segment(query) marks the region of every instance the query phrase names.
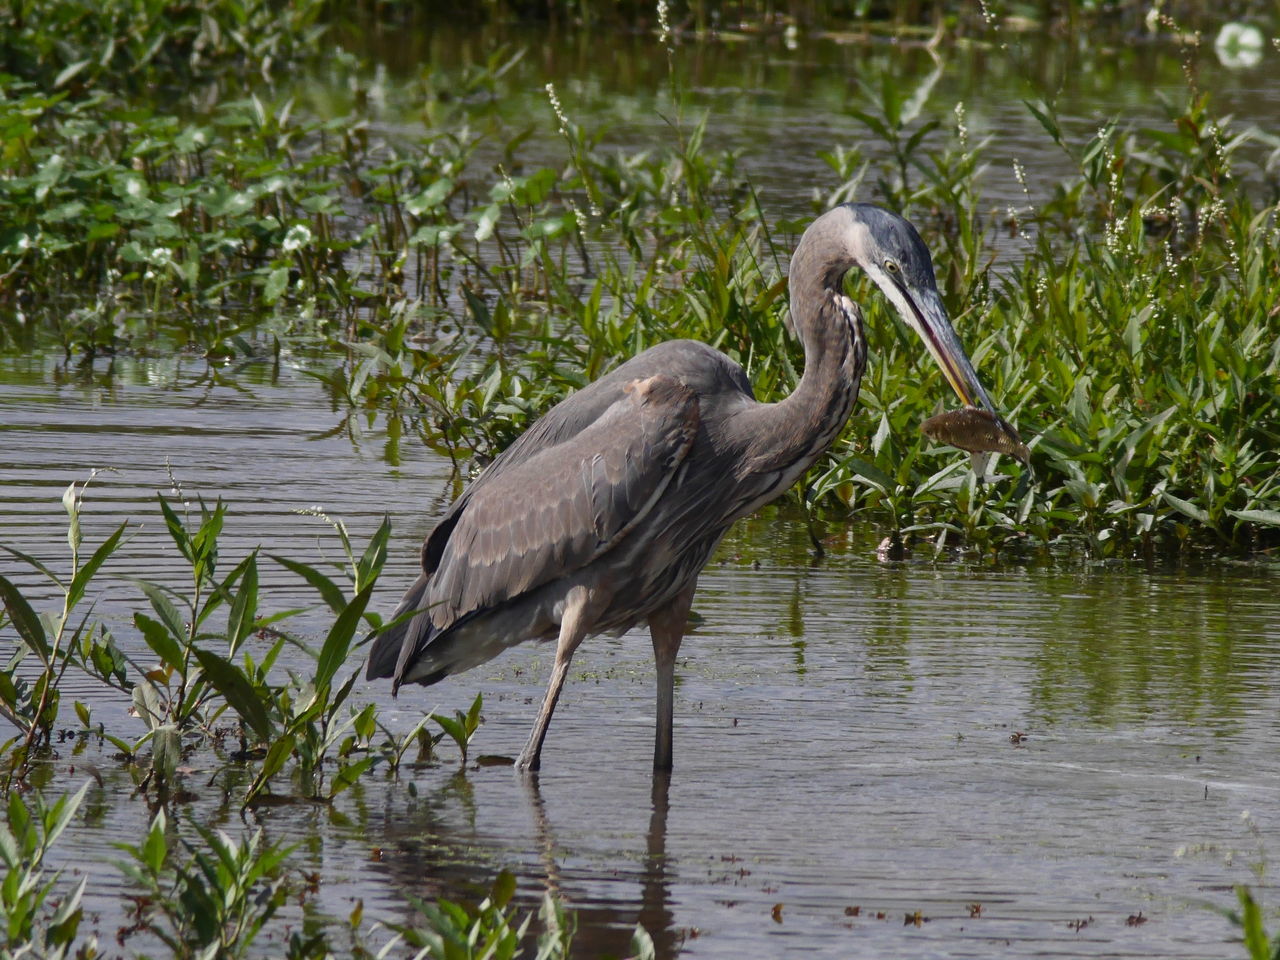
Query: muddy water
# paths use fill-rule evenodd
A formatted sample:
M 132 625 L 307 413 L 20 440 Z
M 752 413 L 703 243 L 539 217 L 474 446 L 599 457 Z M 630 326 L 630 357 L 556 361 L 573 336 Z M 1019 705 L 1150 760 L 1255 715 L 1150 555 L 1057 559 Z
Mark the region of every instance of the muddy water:
M 737 528 L 704 576 L 696 607 L 704 620 L 683 646 L 677 695 L 677 767 L 669 782 L 650 773 L 654 681 L 647 637 L 639 633 L 584 644 L 548 740 L 541 777 L 524 781 L 507 766 L 471 766 L 459 773 L 452 754 L 393 783 L 375 770 L 331 808 L 287 807 L 249 815 L 274 840 L 300 843 L 294 862 L 324 878 L 298 913 L 345 917 L 359 899 L 368 918 L 410 919 L 405 897 L 474 896 L 503 867 L 517 873 L 521 902 L 531 907 L 552 888 L 579 916 L 578 956 L 622 955 L 637 921 L 650 931 L 662 956 L 1109 956 L 1196 957 L 1241 955 L 1229 923 L 1208 907 L 1232 905 L 1231 883 L 1253 880 L 1250 864 L 1280 849 L 1280 605 L 1273 576 L 1256 568 L 1157 573 L 1124 566 L 1015 566 L 876 561 L 873 531 L 841 531 L 818 562 L 797 519 L 769 510 Z M 386 612 L 411 577 L 417 541 L 453 492 L 448 466 L 376 419 L 351 420 L 288 366 L 247 368 L 216 383 L 202 364 L 122 362 L 75 373 L 38 359 L 0 363 L 0 525 L 5 543 L 54 562 L 66 555 L 59 495 L 66 483 L 105 467 L 88 494 L 86 533 L 92 543 L 124 518 L 141 524 L 108 568 L 110 589 L 100 602 L 127 650 L 144 655 L 125 618 L 142 602 L 131 575 L 182 585 L 153 497 L 179 479 L 186 495 L 231 503 L 222 554 L 227 567 L 252 547 L 319 564 L 339 553 L 323 522 L 291 512 L 318 504 L 346 521 L 359 541 L 388 509 L 396 526 L 391 559 L 375 604 Z M 139 837 L 150 815 L 108 747 L 65 744 L 45 776 L 54 791 L 102 778 L 58 852 L 73 871 L 89 871 L 92 926 L 108 945 L 126 921 L 115 843 Z M 486 719 L 472 750 L 511 757 L 520 749 L 550 664 L 547 649 L 524 648 L 471 673 L 391 699 L 385 686 L 357 684 L 354 702 L 378 701 L 385 722 L 406 731 L 426 708 L 459 709 L 483 691 Z M 192 797 L 173 812 L 177 819 L 241 831 L 233 781 L 215 756 L 188 757 Z M 263 561 L 263 590 L 272 609 L 315 603 L 293 576 Z M 85 683 L 68 687 L 114 730 L 137 736 L 143 731 L 121 705 Z M 292 621 L 302 635 L 320 635 L 328 619 L 315 609 Z M 38 596 L 36 581 L 7 558 L 3 569 Z

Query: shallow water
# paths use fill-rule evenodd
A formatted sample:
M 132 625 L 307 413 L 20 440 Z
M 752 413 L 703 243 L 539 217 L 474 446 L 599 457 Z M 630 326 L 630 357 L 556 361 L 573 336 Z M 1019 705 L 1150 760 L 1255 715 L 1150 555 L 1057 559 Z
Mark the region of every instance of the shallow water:
M 1001 27 L 928 48 L 926 33 L 895 36 L 853 33 L 804 34 L 791 46 L 777 34 L 756 36 L 727 29 L 701 43 L 688 36 L 665 48 L 646 32 L 609 32 L 606 58 L 598 31 L 494 24 L 480 30 L 425 17 L 408 29 L 373 31 L 346 39 L 379 65 L 358 89 L 374 126 L 416 134 L 430 127 L 434 101 L 451 102 L 458 94 L 449 81 L 459 71 L 525 51 L 492 90 L 464 93 L 480 129 L 495 117 L 509 133 L 528 131 L 520 153 L 527 166 L 564 164 L 567 155 L 545 86 L 552 82 L 566 118 L 620 151 L 656 150 L 678 146 L 705 120 L 704 149 L 735 151 L 738 172 L 750 180 L 769 224 L 813 214 L 840 181 L 821 155 L 847 149 L 870 161 L 856 199 L 884 200 L 879 164 L 890 154 L 885 143 L 854 115 L 860 112 L 883 118 L 883 83 L 895 88 L 908 117 L 915 99 L 920 113 L 906 125 L 908 132 L 931 120 L 940 126 L 924 143 L 942 146 L 964 125 L 968 146 L 980 148 L 979 213 L 1000 224 L 1051 198 L 1059 184 L 1078 174 L 1077 162 L 1051 140 L 1024 101 L 1052 103 L 1068 146 L 1074 153 L 1112 117 L 1122 129 L 1168 129 L 1191 92 L 1208 94 L 1214 110 L 1242 128 L 1257 125 L 1265 136 L 1277 136 L 1280 70 L 1271 51 L 1250 67 L 1215 53 L 1212 35 L 1184 46 L 1132 23 L 1111 32 L 1052 34 Z M 357 101 L 348 84 L 324 83 L 323 75 L 300 82 L 296 95 L 324 114 L 341 115 Z M 1001 258 L 1019 256 L 1027 238 L 1020 227 L 998 232 L 993 241 Z M 393 91 L 416 78 L 420 92 L 403 103 Z M 926 164 L 908 169 L 913 182 L 924 180 Z M 1251 155 L 1264 156 L 1277 145 L 1269 140 Z M 1240 163 L 1236 175 L 1257 177 L 1251 166 Z M 508 162 L 482 151 L 481 158 L 492 164 Z
M 677 767 L 669 782 L 651 774 L 652 660 L 644 634 L 590 640 L 579 653 L 536 780 L 526 783 L 508 767 L 471 766 L 459 777 L 451 755 L 392 784 L 375 771 L 328 809 L 302 806 L 251 813 L 273 839 L 301 843 L 297 859 L 324 877 L 305 909 L 344 918 L 361 899 L 368 917 L 409 918 L 404 896 L 474 896 L 504 866 L 518 874 L 521 902 L 532 908 L 549 887 L 579 914 L 578 956 L 623 955 L 634 924 L 644 923 L 664 956 L 729 957 L 805 954 L 821 956 L 1232 956 L 1231 925 L 1206 905 L 1232 906 L 1231 884 L 1253 879 L 1249 864 L 1280 847 L 1279 605 L 1273 576 L 1255 569 L 1152 573 L 1127 566 L 1015 566 L 876 561 L 870 531 L 841 531 L 818 562 L 797 519 L 771 510 L 739 526 L 705 574 L 695 608 L 705 619 L 683 645 L 677 696 Z M 153 496 L 177 476 L 188 497 L 227 498 L 232 508 L 223 547 L 225 569 L 252 546 L 313 563 L 338 551 L 323 522 L 290 512 L 317 504 L 344 518 L 360 541 L 390 508 L 396 536 L 375 604 L 385 613 L 411 577 L 418 539 L 454 490 L 447 466 L 406 438 L 389 464 L 385 423 L 354 423 L 290 368 L 241 371 L 234 388 L 209 383 L 198 364 L 118 362 L 115 376 L 60 374 L 48 360 L 1 363 L 0 523 L 7 544 L 57 562 L 66 554 L 59 494 L 65 483 L 109 466 L 89 490 L 86 534 L 92 544 L 123 519 L 143 523 L 107 568 L 112 588 L 100 603 L 128 651 L 143 654 L 123 619 L 142 599 L 126 577 L 181 581 Z M 94 878 L 88 897 L 98 935 L 109 943 L 124 920 L 114 843 L 139 837 L 150 815 L 107 748 L 65 744 L 47 775 L 53 789 L 74 789 L 91 770 L 104 779 L 58 853 Z M 357 683 L 353 702 L 378 701 L 385 721 L 406 731 L 426 708 L 460 709 L 482 690 L 485 720 L 472 752 L 513 756 L 521 747 L 549 666 L 549 649 L 529 647 L 430 689 L 410 688 L 393 702 L 385 685 Z M 239 830 L 234 799 L 214 757 L 194 754 L 186 780 L 196 796 L 174 812 L 177 818 Z M 292 576 L 264 561 L 263 590 L 274 609 L 314 602 Z M 141 734 L 140 724 L 88 684 L 69 684 L 110 727 Z M 293 622 L 303 634 L 324 631 L 327 618 L 316 609 Z M 4 569 L 30 589 L 35 581 L 8 559 Z

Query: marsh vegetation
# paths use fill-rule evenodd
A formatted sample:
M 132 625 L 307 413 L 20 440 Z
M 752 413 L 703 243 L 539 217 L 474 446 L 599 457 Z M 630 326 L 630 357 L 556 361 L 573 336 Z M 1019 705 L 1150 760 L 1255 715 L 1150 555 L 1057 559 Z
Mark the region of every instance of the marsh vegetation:
M 906 544 L 918 559 L 976 569 L 1088 570 L 1101 563 L 1187 572 L 1230 563 L 1268 572 L 1280 540 L 1280 130 L 1218 103 L 1212 40 L 1221 26 L 1197 7 L 1178 19 L 1124 5 L 1107 14 L 1077 3 L 1063 19 L 1010 17 L 996 5 L 895 5 L 887 19 L 869 5 L 637 5 L 615 54 L 639 95 L 585 72 L 603 16 L 591 3 L 549 3 L 552 25 L 508 30 L 522 4 L 480 3 L 483 24 L 422 24 L 402 5 L 212 0 L 177 5 L 112 1 L 7 4 L 0 115 L 0 355 L 36 359 L 51 381 L 123 389 L 133 368 L 148 382 L 170 357 L 195 369 L 208 391 L 252 392 L 286 371 L 308 380 L 356 447 L 361 427 L 379 435 L 389 470 L 416 444 L 449 465 L 451 491 L 551 405 L 634 352 L 675 336 L 706 340 L 744 364 L 761 400 L 791 391 L 803 356 L 787 331 L 785 262 L 809 218 L 844 199 L 874 199 L 910 217 L 933 250 L 945 302 L 996 402 L 1022 430 L 1031 464 L 1003 458 L 988 482 L 918 428 L 940 410 L 946 386 L 868 288 L 855 291 L 867 312 L 872 355 L 854 422 L 774 515 L 802 534 L 795 555 L 850 552 L 849 525 Z M 68 830 L 114 803 L 145 810 L 145 830 L 119 839 L 116 880 L 130 903 L 110 925 L 122 951 L 181 956 L 280 955 L 562 956 L 574 938 L 574 918 L 553 894 L 532 906 L 507 873 L 369 918 L 361 900 L 340 911 L 322 896 L 306 846 L 273 840 L 269 816 L 282 807 L 367 825 L 372 787 L 415 805 L 420 777 L 451 798 L 469 796 L 486 701 L 478 694 L 410 721 L 358 685 L 360 649 L 388 606 L 373 599 L 395 538 L 390 518 L 363 524 L 359 537 L 322 512 L 290 521 L 326 530 L 320 557 L 225 533 L 240 507 L 178 469 L 137 516 L 94 518 L 95 491 L 117 492 L 91 462 L 44 494 L 41 537 L 8 541 L 0 574 L 6 825 L 0 832 L 7 955 L 115 956 L 84 910 L 87 880 L 51 866 Z M 1121 59 L 1161 89 L 1136 118 L 1080 110 L 1076 71 L 1112 69 L 1088 59 L 1091 42 L 1139 46 Z M 794 84 L 839 128 L 796 168 L 771 169 L 790 128 Z M 1243 889 L 1237 919 L 1253 957 L 1267 956 L 1266 915 Z M 145 529 L 163 531 L 165 564 L 156 576 L 134 569 L 130 543 Z M 696 932 L 673 941 L 626 919 L 632 954 L 673 953 Z M 1273 652 L 1246 685 L 1222 696 L 1243 704 L 1277 667 Z M 747 537 L 729 546 L 748 562 L 767 561 L 772 549 Z M 426 34 L 425 53 L 405 52 L 387 40 L 399 30 Z M 1023 159 L 1002 144 L 1000 123 L 1016 113 Z M 1220 689 L 1208 680 L 1188 697 L 1207 716 Z M 733 128 L 755 109 L 771 118 L 765 129 Z M 5 469 L 34 466 L 21 450 L 8 450 Z M 761 52 L 739 69 L 725 49 Z M 1045 718 L 1063 709 L 1041 690 Z M 1224 643 L 1209 662 L 1242 654 Z

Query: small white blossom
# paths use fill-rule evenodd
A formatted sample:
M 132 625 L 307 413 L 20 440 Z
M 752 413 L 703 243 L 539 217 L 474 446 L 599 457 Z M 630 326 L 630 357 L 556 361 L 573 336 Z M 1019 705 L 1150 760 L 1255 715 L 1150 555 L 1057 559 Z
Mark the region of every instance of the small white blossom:
M 288 230 L 282 243 L 282 250 L 287 253 L 296 251 L 308 245 L 312 239 L 312 233 L 305 224 L 299 223 L 294 225 Z

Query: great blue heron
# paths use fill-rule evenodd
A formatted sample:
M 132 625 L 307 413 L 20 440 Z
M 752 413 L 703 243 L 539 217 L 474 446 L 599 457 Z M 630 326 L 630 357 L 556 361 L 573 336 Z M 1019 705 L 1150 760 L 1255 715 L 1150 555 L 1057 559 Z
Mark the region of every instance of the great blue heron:
M 731 524 L 785 492 L 832 443 L 850 416 L 867 358 L 861 311 L 842 291 L 843 276 L 856 265 L 862 268 L 918 334 L 962 401 L 987 409 L 1013 439 L 1017 435 L 998 415 L 952 328 L 936 288 L 930 254 L 911 223 L 875 205 L 850 202 L 825 213 L 807 228 L 792 258 L 789 276 L 791 317 L 804 351 L 804 372 L 794 392 L 778 403 L 757 403 L 742 367 L 707 344 L 686 340 L 667 341 L 645 351 L 556 405 L 495 459 L 439 520 L 422 547 L 422 572 L 394 612 L 421 611 L 376 638 L 368 663 L 367 678 L 393 677 L 393 691 L 405 683 L 429 684 L 487 661 L 521 641 L 557 639 L 554 666 L 541 708 L 517 766 L 534 771 L 572 656 L 584 637 L 648 622 L 657 665 L 657 714 L 654 767 L 667 770 L 672 762 L 674 666 L 699 574 Z

